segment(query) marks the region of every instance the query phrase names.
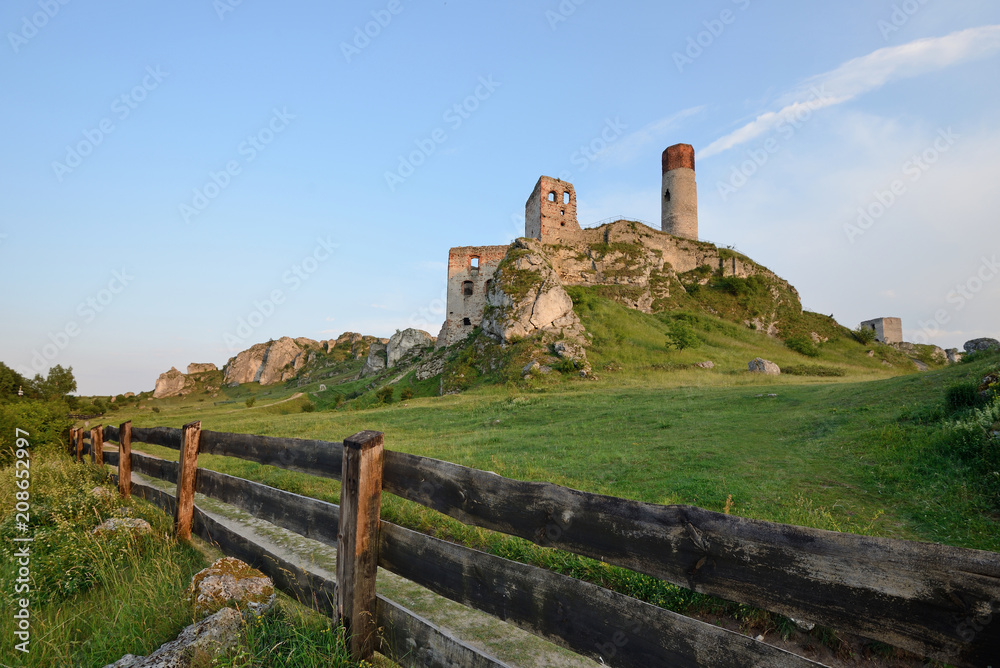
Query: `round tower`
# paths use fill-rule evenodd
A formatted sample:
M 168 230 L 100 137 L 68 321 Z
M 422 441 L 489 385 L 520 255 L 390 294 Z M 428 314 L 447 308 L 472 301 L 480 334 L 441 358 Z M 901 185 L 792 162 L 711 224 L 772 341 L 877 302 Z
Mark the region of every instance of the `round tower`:
M 662 155 L 661 230 L 675 236 L 698 240 L 697 194 L 695 176 L 695 156 L 693 146 L 686 144 L 677 144 L 667 148 Z

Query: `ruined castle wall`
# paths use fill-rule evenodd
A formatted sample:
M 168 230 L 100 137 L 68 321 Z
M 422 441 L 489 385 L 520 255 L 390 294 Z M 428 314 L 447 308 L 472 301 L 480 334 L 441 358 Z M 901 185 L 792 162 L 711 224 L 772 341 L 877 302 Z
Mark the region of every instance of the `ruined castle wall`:
M 547 244 L 562 243 L 570 243 L 576 240 L 581 232 L 577 217 L 577 201 L 574 187 L 571 183 L 543 175 L 536 184 L 526 203 L 525 210 L 525 237 L 538 239 Z
M 451 248 L 449 252 L 447 294 L 447 308 L 446 319 L 441 336 L 445 341 L 442 345 L 450 345 L 465 338 L 481 322 L 485 303 L 487 285 L 510 246 L 501 246 L 476 246 Z
M 884 317 L 862 322 L 860 326 L 874 329 L 876 340 L 885 343 L 899 343 L 903 341 L 901 319 L 897 317 Z

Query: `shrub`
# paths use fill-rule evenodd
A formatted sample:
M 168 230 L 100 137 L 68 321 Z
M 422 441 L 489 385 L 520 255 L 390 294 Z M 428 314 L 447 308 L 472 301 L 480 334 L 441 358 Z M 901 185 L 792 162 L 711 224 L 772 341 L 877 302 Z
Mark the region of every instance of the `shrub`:
M 153 408 L 152 406 L 152 412 L 157 413 L 161 412 L 160 411 L 160 409 L 158 406 L 154 406 Z
M 946 390 L 945 397 L 945 403 L 946 409 L 950 412 L 955 412 L 966 409 L 975 407 L 981 403 L 981 399 L 977 389 L 977 385 L 973 382 L 968 382 L 951 386 Z
M 393 399 L 394 389 L 391 385 L 387 385 L 376 391 L 375 395 L 379 404 L 387 404 L 392 403 Z
M 344 404 L 345 398 L 343 394 L 338 392 L 333 397 L 333 401 L 334 407 L 338 409 Z
M 785 345 L 790 349 L 801 354 L 811 357 L 817 357 L 820 353 L 819 346 L 815 343 L 807 335 L 797 335 L 790 337 L 785 341 Z
M 250 396 L 252 397 L 247 398 L 245 402 L 246 408 L 250 408 L 254 406 L 256 401 L 256 397 Z
M 401 400 L 408 400 L 413 398 L 414 394 L 413 387 L 407 386 L 401 390 L 400 397 Z
M 683 319 L 676 319 L 670 325 L 670 330 L 668 344 L 673 346 L 678 350 L 698 348 L 701 344 L 701 340 L 695 331 L 687 321 Z
M 305 402 L 301 407 L 302 412 L 314 412 L 316 408 L 315 404 L 311 402 Z
M 869 327 L 865 327 L 860 325 L 852 331 L 853 338 L 863 345 L 869 345 L 874 342 L 876 334 L 875 330 Z

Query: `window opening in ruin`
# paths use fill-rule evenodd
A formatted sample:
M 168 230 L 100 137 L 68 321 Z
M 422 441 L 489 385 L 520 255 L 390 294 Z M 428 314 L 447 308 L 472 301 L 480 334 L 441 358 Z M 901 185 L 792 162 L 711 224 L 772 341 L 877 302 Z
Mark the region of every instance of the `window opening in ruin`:
M 471 326 L 471 322 L 470 318 L 466 317 L 467 318 L 463 318 L 463 325 L 466 326 Z
M 569 192 L 564 192 L 563 195 L 563 203 L 565 204 L 569 204 L 570 200 L 570 196 Z
M 555 191 L 551 191 L 548 196 L 548 200 L 551 202 L 555 202 L 556 200 L 556 195 Z
M 472 296 L 474 289 L 474 285 L 472 281 L 464 281 L 463 284 L 463 296 Z
M 560 210 L 560 215 L 565 215 L 565 210 Z M 563 225 L 565 224 L 564 222 Z
M 560 225 L 561 227 L 565 227 L 565 222 L 561 222 Z
M 479 267 L 479 257 L 472 257 L 470 260 L 470 269 L 474 271 L 478 271 Z
M 671 197 L 669 189 L 665 191 L 665 196 L 664 196 L 666 201 L 670 201 L 671 199 Z
M 484 293 L 488 293 L 491 287 L 492 283 L 492 279 L 488 279 L 485 284 L 485 286 Z

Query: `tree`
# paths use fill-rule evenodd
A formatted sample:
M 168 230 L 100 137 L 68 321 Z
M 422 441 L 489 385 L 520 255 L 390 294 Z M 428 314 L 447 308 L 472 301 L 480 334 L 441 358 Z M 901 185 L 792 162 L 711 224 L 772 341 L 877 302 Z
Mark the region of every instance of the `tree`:
M 49 369 L 48 375 L 44 383 L 45 392 L 45 396 L 52 398 L 61 398 L 77 390 L 77 384 L 72 372 L 72 367 L 64 368 L 58 364 Z
M 1 362 L 0 363 L 0 399 L 17 397 L 19 389 L 23 389 L 27 393 L 31 392 L 31 387 L 29 383 L 23 376 Z

